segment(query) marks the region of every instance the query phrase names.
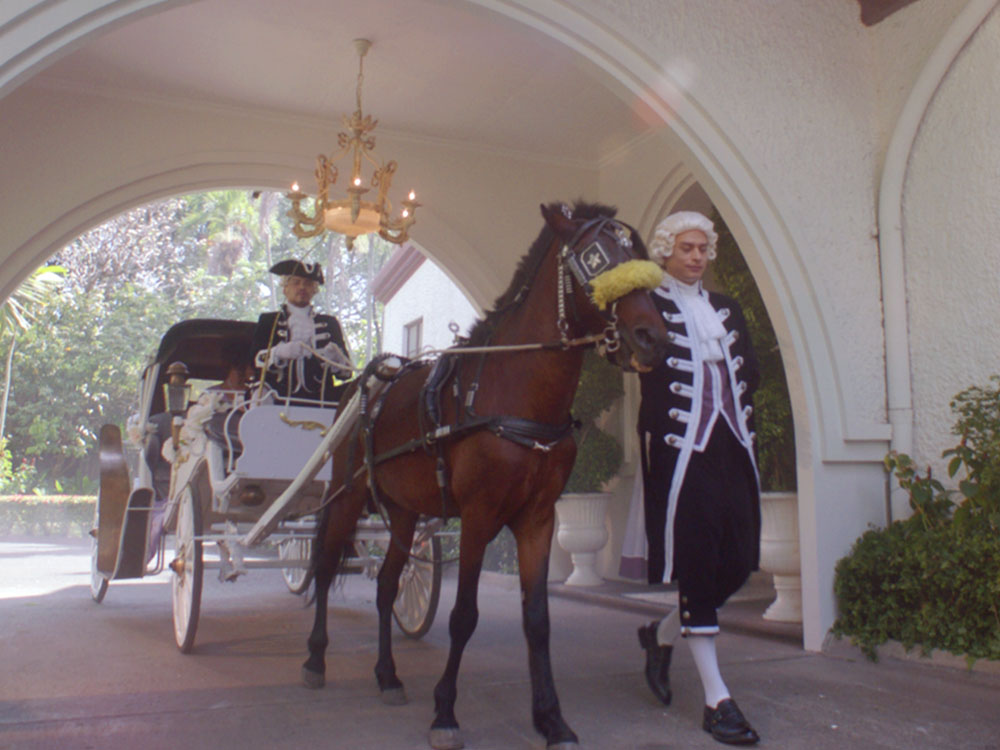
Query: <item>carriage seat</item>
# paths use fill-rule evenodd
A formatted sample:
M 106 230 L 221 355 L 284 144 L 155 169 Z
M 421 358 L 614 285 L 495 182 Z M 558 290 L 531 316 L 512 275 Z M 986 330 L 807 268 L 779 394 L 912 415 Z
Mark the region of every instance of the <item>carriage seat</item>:
M 230 409 L 225 411 L 220 411 L 213 414 L 204 426 L 205 431 L 209 440 L 222 447 L 224 459 L 228 465 L 230 457 L 234 461 L 240 457 L 243 451 L 243 447 L 239 432 L 239 425 L 243 415 L 243 410 Z

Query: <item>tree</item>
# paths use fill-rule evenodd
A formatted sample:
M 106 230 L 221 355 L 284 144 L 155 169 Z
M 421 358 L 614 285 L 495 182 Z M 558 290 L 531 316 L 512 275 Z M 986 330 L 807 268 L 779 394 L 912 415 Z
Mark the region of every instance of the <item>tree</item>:
M 13 383 L 4 393 L 10 395 L 10 453 L 18 459 L 30 458 L 50 484 L 84 473 L 94 474 L 93 447 L 101 423 L 123 423 L 135 407 L 137 380 L 166 329 L 180 320 L 203 317 L 255 320 L 260 313 L 278 306 L 272 277 L 267 271 L 275 262 L 290 257 L 324 262 L 328 285 L 315 303 L 340 319 L 355 358 L 363 363 L 368 339 L 378 337 L 376 311 L 370 301 L 370 281 L 394 248 L 381 239 L 359 240 L 353 252 L 346 250 L 341 237 L 329 234 L 303 241 L 294 235 L 287 214 L 289 203 L 280 193 L 230 190 L 175 197 L 130 210 L 85 233 L 55 254 L 53 261 L 66 268 L 65 284 L 39 315 L 36 327 L 12 330 L 17 346 L 7 351 Z
M 16 330 L 27 330 L 37 315 L 51 299 L 54 292 L 62 283 L 65 269 L 51 265 L 38 268 L 32 274 L 4 303 L 0 311 L 0 340 L 9 338 L 9 345 L 5 365 L 3 398 L 0 407 L 0 441 L 6 433 L 6 422 L 8 399 L 10 388 L 12 362 L 17 340 Z

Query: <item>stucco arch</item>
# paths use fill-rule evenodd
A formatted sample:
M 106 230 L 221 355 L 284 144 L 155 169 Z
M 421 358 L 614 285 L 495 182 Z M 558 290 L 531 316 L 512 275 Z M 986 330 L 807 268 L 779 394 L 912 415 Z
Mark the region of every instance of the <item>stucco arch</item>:
M 863 499 L 872 497 L 870 477 L 853 474 L 845 487 L 838 466 L 877 465 L 889 437 L 888 425 L 858 420 L 846 404 L 840 361 L 812 281 L 784 217 L 764 184 L 712 114 L 669 75 L 649 52 L 588 13 L 586 3 L 572 5 L 554 0 L 469 0 L 474 3 L 538 31 L 573 50 L 606 75 L 605 84 L 626 100 L 640 102 L 722 213 L 748 258 L 784 350 L 796 427 L 803 560 L 806 647 L 818 649 L 834 614 L 831 588 L 833 563 L 845 547 L 845 538 L 871 514 L 857 501 L 846 509 L 839 496 L 864 485 Z M 307 184 L 313 155 L 325 148 L 326 123 L 299 123 L 298 127 L 281 129 L 263 124 L 226 159 L 220 135 L 238 118 L 213 111 L 215 121 L 201 133 L 209 141 L 206 152 L 194 156 L 179 143 L 165 144 L 157 164 L 133 164 L 132 171 L 113 180 L 97 174 L 87 186 L 58 204 L 71 207 L 41 226 L 33 226 L 6 263 L 11 263 L 1 293 L 5 293 L 60 244 L 100 220 L 128 206 L 166 194 L 226 184 L 279 187 L 295 176 Z M 138 16 L 181 5 L 184 0 L 93 0 L 39 4 L 37 9 L 0 19 L 0 31 L 14 52 L 0 63 L 0 94 L 11 91 L 21 81 L 94 34 Z M 533 221 L 484 247 L 471 231 L 473 224 L 483 225 L 484 211 L 454 193 L 448 196 L 449 213 L 426 212 L 424 244 L 439 242 L 440 260 L 479 304 L 489 301 L 514 264 L 508 248 L 525 246 L 536 225 Z M 505 185 L 503 212 L 513 216 L 535 216 L 538 193 L 548 197 L 598 191 L 602 167 L 569 169 L 523 196 L 524 185 Z M 442 144 L 409 145 L 408 162 L 415 171 L 440 169 Z M 123 107 L 122 129 L 156 114 L 156 101 Z M 647 205 L 641 221 L 651 223 L 662 205 L 684 184 L 671 185 L 669 175 L 661 192 Z M 276 157 L 263 158 L 261 142 L 279 149 Z M 857 510 L 852 526 L 846 528 L 838 518 Z M 110 149 L 113 134 L 98 144 Z M 443 191 L 448 175 L 440 176 Z

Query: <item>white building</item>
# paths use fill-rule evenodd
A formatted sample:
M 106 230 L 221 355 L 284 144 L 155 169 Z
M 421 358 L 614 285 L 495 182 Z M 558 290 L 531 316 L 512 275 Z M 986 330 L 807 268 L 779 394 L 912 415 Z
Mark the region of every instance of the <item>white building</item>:
M 443 349 L 453 345 L 455 336 L 452 326 L 456 327 L 459 334 L 464 335 L 479 315 L 461 290 L 433 260 L 428 260 L 415 243 L 409 242 L 397 249 L 375 277 L 372 290 L 376 301 L 383 304 L 382 333 L 382 351 L 413 357 L 426 351 Z
M 481 308 L 500 294 L 540 225 L 538 203 L 582 197 L 611 203 L 644 235 L 695 186 L 719 209 L 747 257 L 779 336 L 792 396 L 796 433 L 806 649 L 819 649 L 835 616 L 833 565 L 866 528 L 907 512 L 905 497 L 889 493 L 880 459 L 893 447 L 932 463 L 951 442 L 949 397 L 998 370 L 998 311 L 1000 154 L 997 119 L 1000 108 L 1000 17 L 994 0 L 375 0 L 353 5 L 327 0 L 202 0 L 20 0 L 0 4 L 0 294 L 7 294 L 59 247 L 111 215 L 161 196 L 218 187 L 310 186 L 316 153 L 332 153 L 340 115 L 354 110 L 356 67 L 351 38 L 369 35 L 375 42 L 365 67 L 365 104 L 381 121 L 377 153 L 399 162 L 398 185 L 416 188 L 423 205 L 413 234 Z

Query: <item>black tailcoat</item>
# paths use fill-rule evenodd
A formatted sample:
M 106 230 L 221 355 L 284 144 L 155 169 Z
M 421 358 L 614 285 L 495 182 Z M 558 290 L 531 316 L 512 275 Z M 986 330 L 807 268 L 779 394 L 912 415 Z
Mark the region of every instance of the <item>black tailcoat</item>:
M 674 554 L 698 552 L 701 530 L 681 527 L 692 514 L 676 512 L 682 492 L 686 502 L 704 492 L 719 493 L 720 484 L 713 477 L 712 490 L 698 487 L 702 470 L 687 477 L 701 415 L 706 380 L 705 365 L 698 350 L 688 338 L 687 303 L 669 282 L 651 295 L 667 326 L 670 343 L 664 361 L 650 372 L 640 374 L 641 402 L 637 427 L 641 443 L 644 492 L 633 505 L 623 550 L 622 573 L 635 576 L 646 572 L 651 583 L 670 579 L 679 569 L 690 569 L 690 565 L 680 565 Z M 724 360 L 720 363 L 733 397 L 737 424 L 732 429 L 720 414 L 710 436 L 723 429 L 733 433 L 731 441 L 709 440 L 700 466 L 714 449 L 735 453 L 736 465 L 746 469 L 731 481 L 739 508 L 738 536 L 742 559 L 737 576 L 744 579 L 759 561 L 760 508 L 753 427 L 752 396 L 759 382 L 759 371 L 742 311 L 735 299 L 705 290 L 700 291 L 717 313 L 727 333 L 722 342 Z M 684 544 L 675 546 L 674 537 L 684 535 Z M 724 477 L 721 487 L 728 486 Z
M 324 400 L 336 400 L 344 386 L 334 386 L 332 378 L 334 370 L 314 356 L 306 356 L 304 364 L 304 383 L 296 383 L 292 370 L 295 363 L 287 362 L 279 366 L 272 357 L 264 377 L 265 382 L 283 398 L 319 400 L 322 396 Z M 287 305 L 283 305 L 279 311 L 261 314 L 254 332 L 252 355 L 256 357 L 259 352 L 268 350 L 275 345 L 290 340 Z M 332 341 L 348 354 L 347 348 L 339 322 L 333 316 L 316 313 L 310 309 L 315 332 L 310 346 L 317 351 Z M 291 391 L 291 385 L 297 386 Z M 267 359 L 265 354 L 261 359 Z

